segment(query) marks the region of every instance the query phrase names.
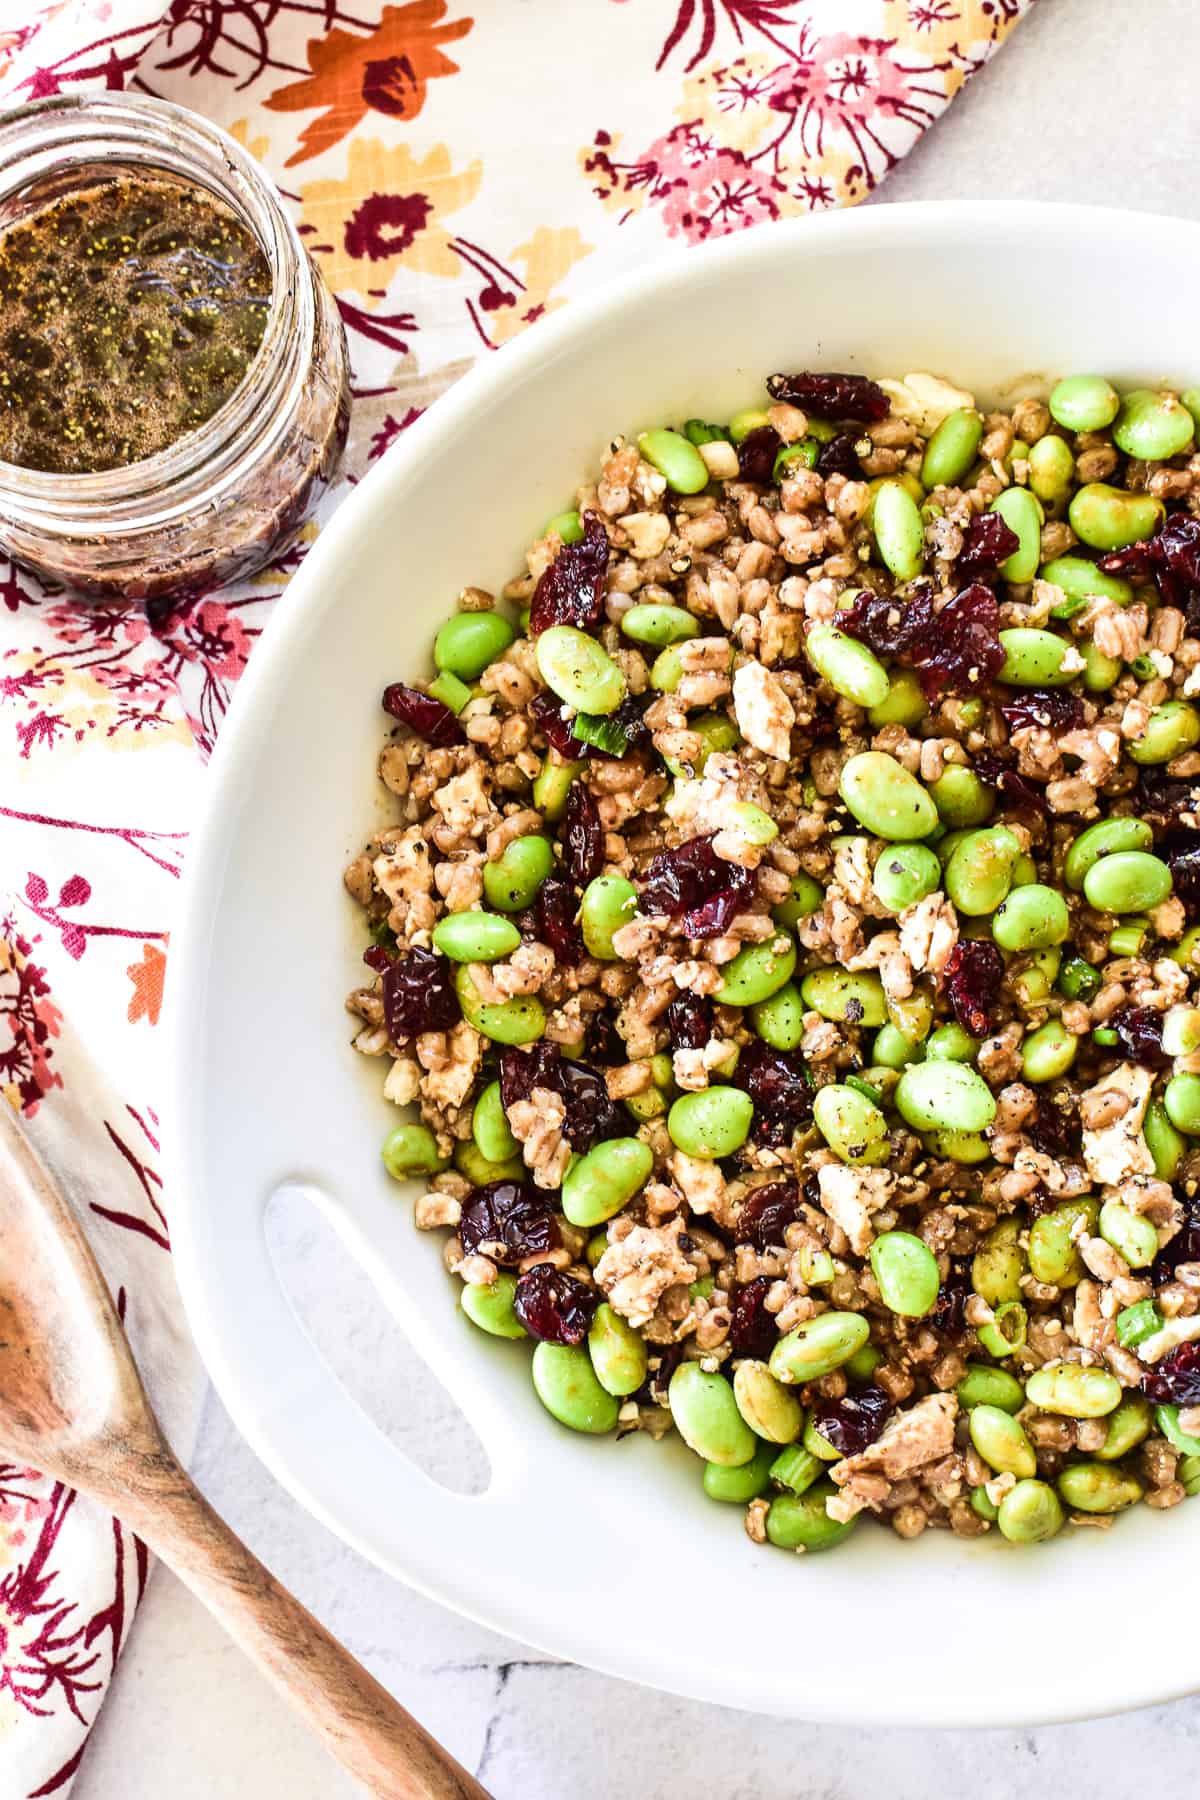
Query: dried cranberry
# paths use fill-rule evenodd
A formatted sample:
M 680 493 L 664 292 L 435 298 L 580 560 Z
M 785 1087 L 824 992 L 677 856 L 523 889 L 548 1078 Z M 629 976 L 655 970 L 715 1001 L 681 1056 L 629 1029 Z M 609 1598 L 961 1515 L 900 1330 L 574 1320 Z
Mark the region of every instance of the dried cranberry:
M 1196 829 L 1188 824 L 1187 816 L 1200 812 L 1200 781 L 1171 777 L 1160 767 L 1143 767 L 1138 771 L 1137 793 L 1140 810 L 1154 826 L 1177 825 L 1182 829 Z
M 630 693 L 615 711 L 607 716 L 610 723 L 618 725 L 625 735 L 627 750 L 640 748 L 649 742 L 652 734 L 643 717 L 645 709 L 656 697 L 651 689 L 638 697 Z M 610 754 L 596 748 L 595 754 L 603 758 Z
M 1195 831 L 1178 830 L 1169 833 L 1163 842 L 1156 846 L 1157 854 L 1167 862 L 1173 877 L 1173 890 L 1184 906 L 1189 918 L 1195 918 L 1200 912 L 1200 842 Z
M 584 1342 L 600 1299 L 597 1291 L 570 1274 L 546 1264 L 538 1264 L 518 1277 L 513 1305 L 515 1315 L 531 1336 L 539 1340 L 562 1345 L 575 1346 Z
M 682 1342 L 667 1344 L 658 1352 L 651 1351 L 651 1366 L 645 1382 L 633 1397 L 643 1404 L 666 1407 L 668 1403 L 668 1390 L 671 1377 L 685 1356 L 685 1346 Z
M 740 479 L 767 486 L 772 480 L 775 458 L 782 445 L 782 440 L 777 432 L 769 425 L 751 430 L 737 447 Z
M 821 447 L 816 464 L 817 471 L 824 477 L 837 473 L 856 480 L 861 478 L 861 467 L 857 446 L 860 441 L 860 434 L 855 432 L 842 432 Z
M 1159 1252 L 1151 1268 L 1151 1278 L 1155 1286 L 1159 1287 L 1173 1280 L 1181 1264 L 1200 1263 L 1200 1199 L 1194 1198 L 1188 1202 L 1183 1223 L 1179 1231 Z
M 547 691 L 540 691 L 533 696 L 529 709 L 549 745 L 564 759 L 570 761 L 584 760 L 593 754 L 593 747 L 576 738 L 572 732 L 570 719 L 564 715 L 562 704 L 556 696 Z
M 1011 733 L 1030 728 L 1047 729 L 1058 735 L 1079 728 L 1085 720 L 1082 699 L 1062 689 L 1046 691 L 1031 689 L 1019 693 L 1002 702 L 1000 709 Z
M 1200 1342 L 1187 1342 L 1179 1345 L 1171 1351 L 1144 1376 L 1142 1384 L 1143 1391 L 1149 1399 L 1157 1404 L 1172 1404 L 1182 1406 L 1200 1405 Z
M 892 1411 L 892 1403 L 882 1389 L 874 1384 L 847 1394 L 841 1399 L 819 1401 L 813 1408 L 811 1417 L 814 1428 L 844 1456 L 858 1455 L 880 1436 Z
M 710 1000 L 690 992 L 683 992 L 666 1009 L 665 1018 L 671 1049 L 695 1050 L 704 1048 L 713 1034 L 713 1014 Z
M 1172 513 L 1154 537 L 1101 557 L 1097 566 L 1104 572 L 1140 579 L 1152 574 L 1164 602 L 1185 612 L 1191 625 L 1200 624 L 1200 519 L 1185 513 Z
M 417 946 L 382 972 L 382 995 L 385 1019 L 390 1038 L 396 1042 L 427 1032 L 449 1030 L 459 1023 L 461 1012 L 446 959 Z
M 572 882 L 562 876 L 552 875 L 544 881 L 536 897 L 533 910 L 533 924 L 538 939 L 552 950 L 558 963 L 574 968 L 582 959 L 584 948 L 581 932 L 576 920 L 579 904 L 578 896 Z
M 729 1339 L 734 1355 L 766 1361 L 777 1340 L 778 1332 L 774 1316 L 765 1307 L 766 1296 L 773 1283 L 770 1277 L 762 1276 L 754 1279 L 738 1290 L 732 1302 Z
M 736 1071 L 736 1081 L 750 1096 L 755 1106 L 755 1141 L 777 1144 L 788 1141 L 797 1127 L 805 1123 L 812 1116 L 812 1091 L 802 1059 L 794 1053 L 777 1050 L 758 1039 L 754 1039 L 743 1048 Z
M 777 1182 L 763 1185 L 752 1190 L 743 1203 L 737 1221 L 736 1242 L 750 1244 L 760 1251 L 784 1245 L 786 1227 L 798 1221 L 800 1200 L 798 1188 L 794 1182 Z
M 998 638 L 999 614 L 995 595 L 983 583 L 973 583 L 936 611 L 932 587 L 923 582 L 905 603 L 864 590 L 850 607 L 837 615 L 840 628 L 880 653 L 915 668 L 927 698 L 934 699 L 945 689 L 968 693 L 987 683 L 1003 665 L 1006 656 Z
M 1038 1099 L 1037 1109 L 1032 1118 L 1025 1123 L 1023 1131 L 1035 1148 L 1057 1160 L 1077 1155 L 1079 1149 L 1081 1127 L 1074 1101 L 1064 1093 L 1053 1098 L 1043 1093 Z M 1058 1204 L 1052 1197 L 1051 1204 Z
M 793 374 L 776 373 L 767 378 L 766 386 L 773 400 L 795 404 L 814 416 L 824 420 L 845 420 L 866 423 L 882 421 L 890 412 L 890 402 L 886 393 L 878 384 L 860 375 L 832 372 L 802 372 Z
M 381 944 L 372 944 L 363 952 L 362 959 L 365 964 L 376 972 L 381 973 L 392 966 L 396 956 Z
M 506 1109 L 523 1100 L 529 1099 L 535 1087 L 547 1089 L 559 1096 L 565 1108 L 564 1134 L 574 1150 L 583 1153 L 600 1140 L 624 1134 L 627 1120 L 617 1102 L 609 1097 L 604 1078 L 584 1061 L 564 1059 L 557 1045 L 542 1039 L 529 1052 L 513 1047 L 503 1049 L 500 1059 L 501 1098 Z
M 996 944 L 984 940 L 960 939 L 947 960 L 943 977 L 945 993 L 958 1021 L 969 1034 L 976 1037 L 986 1037 L 992 1030 L 992 1013 L 997 1001 L 1004 972 L 1003 958 Z
M 722 935 L 738 912 L 745 910 L 757 886 L 756 872 L 720 859 L 712 849 L 713 835 L 692 838 L 675 849 L 665 850 L 653 859 L 644 875 L 639 906 L 644 915 L 678 918 L 683 935 L 693 939 Z
M 967 1300 L 972 1290 L 969 1261 L 964 1258 L 951 1259 L 947 1274 L 940 1286 L 937 1299 L 928 1321 L 935 1330 L 950 1338 L 961 1338 L 965 1328 L 965 1309 Z
M 615 1016 L 611 1006 L 606 1005 L 587 1016 L 585 1032 L 585 1048 L 591 1064 L 603 1066 L 614 1066 L 628 1061 L 625 1046 L 618 1031 Z
M 990 512 L 973 516 L 964 532 L 963 546 L 955 562 L 956 576 L 973 581 L 981 578 L 989 581 L 994 578 L 1001 564 L 1019 548 L 1018 536 L 998 513 Z
M 568 791 L 559 834 L 563 864 L 572 881 L 581 888 L 601 874 L 604 864 L 604 832 L 595 798 L 582 780 L 575 780 Z
M 1170 1066 L 1171 1058 L 1164 1051 L 1162 1045 L 1162 1014 L 1147 1007 L 1124 1006 L 1109 1017 L 1106 1023 L 1117 1032 L 1119 1049 L 1124 1058 L 1147 1068 L 1160 1069 Z
M 1014 767 L 991 751 L 977 751 L 973 759 L 974 771 L 984 783 L 998 791 L 1016 807 L 1024 807 L 1044 813 L 1046 809 L 1045 793 Z
M 459 1227 L 459 1237 L 468 1255 L 484 1251 L 502 1266 L 516 1266 L 527 1257 L 546 1253 L 559 1247 L 560 1237 L 549 1194 L 524 1181 L 500 1180 L 475 1188 L 463 1206 Z
M 602 521 L 596 513 L 589 511 L 582 514 L 583 536 L 578 542 L 564 545 L 539 579 L 531 601 L 529 631 L 534 637 L 551 626 L 567 624 L 584 630 L 597 624 L 603 614 L 609 553 L 609 541 Z
M 384 690 L 382 704 L 385 710 L 433 747 L 445 748 L 466 743 L 465 733 L 452 710 L 436 697 L 400 683 L 393 683 Z

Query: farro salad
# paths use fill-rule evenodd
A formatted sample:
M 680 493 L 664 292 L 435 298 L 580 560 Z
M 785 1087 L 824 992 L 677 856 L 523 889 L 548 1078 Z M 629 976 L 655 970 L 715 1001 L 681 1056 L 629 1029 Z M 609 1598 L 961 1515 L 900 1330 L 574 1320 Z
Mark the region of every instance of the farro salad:
M 344 876 L 370 927 L 372 981 L 350 994 L 358 1050 L 386 1061 L 385 1098 L 420 1115 L 393 1129 L 382 1152 L 391 1175 L 423 1180 L 415 1224 L 441 1230 L 466 1319 L 492 1337 L 532 1340 L 532 1383 L 553 1418 L 582 1433 L 678 1432 L 700 1459 L 706 1495 L 743 1507 L 750 1538 L 805 1553 L 836 1545 L 868 1514 L 909 1540 L 931 1527 L 1031 1544 L 1143 1503 L 1160 1511 L 1200 1492 L 1200 458 L 1200 392 L 1116 391 L 1104 377 L 1080 374 L 994 413 L 941 377 L 773 374 L 764 407 L 618 439 L 500 596 L 469 586 L 434 641 L 435 679 L 383 693 L 394 726 L 378 765 L 397 810 Z

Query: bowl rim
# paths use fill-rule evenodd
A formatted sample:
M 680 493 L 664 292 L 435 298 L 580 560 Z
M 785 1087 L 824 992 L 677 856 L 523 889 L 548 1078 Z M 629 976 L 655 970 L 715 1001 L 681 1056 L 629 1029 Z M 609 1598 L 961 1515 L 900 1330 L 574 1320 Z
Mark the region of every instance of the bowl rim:
M 240 680 L 210 763 L 183 877 L 164 1011 L 167 1056 L 164 1152 L 176 1275 L 196 1347 L 238 1429 L 281 1485 L 322 1523 L 379 1567 L 441 1604 L 482 1626 L 622 1679 L 727 1706 L 839 1725 L 941 1728 L 1047 1725 L 1123 1712 L 1185 1696 L 1200 1687 L 1200 1637 L 1190 1662 L 1173 1646 L 1170 1666 L 1143 1653 L 1127 1668 L 1116 1658 L 1090 1670 L 1089 1692 L 1067 1679 L 1037 1691 L 1027 1683 L 1028 1703 L 999 1715 L 982 1702 L 945 1704 L 927 1682 L 916 1702 L 903 1683 L 866 1699 L 848 1684 L 844 1699 L 823 1699 L 818 1712 L 721 1691 L 716 1678 L 705 1688 L 648 1667 L 636 1649 L 619 1658 L 581 1631 L 532 1631 L 524 1618 L 515 1626 L 502 1599 L 480 1593 L 468 1602 L 412 1569 L 401 1570 L 299 1480 L 261 1437 L 239 1391 L 237 1368 L 229 1360 L 200 1276 L 193 1228 L 203 1203 L 202 1184 L 188 1154 L 189 1140 L 197 1141 L 203 1034 L 188 1027 L 203 1014 L 211 941 L 209 925 L 235 822 L 247 800 L 237 789 L 241 756 L 254 748 L 259 702 L 303 641 L 326 574 L 379 506 L 389 478 L 468 424 L 480 399 L 515 386 L 553 354 L 584 339 L 593 323 L 635 299 L 658 301 L 729 264 L 774 263 L 789 251 L 858 240 L 886 248 L 924 232 L 959 237 L 990 227 L 1017 232 L 1028 246 L 1061 249 L 1063 242 L 1135 240 L 1138 247 L 1177 255 L 1182 240 L 1200 257 L 1200 223 L 1164 215 L 1059 202 L 997 201 L 903 202 L 809 215 L 730 236 L 616 276 L 548 318 L 463 376 L 394 442 L 327 522 L 289 585 Z

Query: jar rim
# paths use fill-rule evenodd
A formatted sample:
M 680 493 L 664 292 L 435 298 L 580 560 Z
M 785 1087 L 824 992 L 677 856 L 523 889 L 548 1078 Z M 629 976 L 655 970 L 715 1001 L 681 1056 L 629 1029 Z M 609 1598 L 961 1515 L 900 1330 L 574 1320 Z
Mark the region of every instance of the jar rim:
M 60 177 L 70 165 L 131 164 L 205 187 L 237 212 L 267 258 L 273 280 L 264 336 L 244 378 L 211 417 L 150 457 L 87 474 L 35 470 L 0 458 L 0 494 L 52 530 L 69 519 L 73 527 L 103 515 L 107 531 L 147 527 L 149 510 L 158 507 L 165 527 L 180 508 L 194 506 L 199 475 L 217 492 L 236 478 L 251 443 L 257 455 L 285 424 L 304 379 L 303 360 L 294 355 L 296 340 L 308 343 L 315 323 L 313 287 L 299 234 L 265 172 L 227 131 L 175 102 L 125 93 L 53 96 L 14 109 L 0 117 L 0 203 L 47 173 Z

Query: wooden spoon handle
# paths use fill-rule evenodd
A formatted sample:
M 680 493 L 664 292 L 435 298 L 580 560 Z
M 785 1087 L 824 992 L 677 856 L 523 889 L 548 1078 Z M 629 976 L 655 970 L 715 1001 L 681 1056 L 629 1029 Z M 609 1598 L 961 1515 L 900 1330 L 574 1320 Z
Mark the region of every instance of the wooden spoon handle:
M 110 1496 L 113 1509 L 177 1574 L 323 1740 L 334 1757 L 380 1800 L 491 1800 L 490 1796 L 268 1571 L 215 1512 L 164 1445 L 147 1485 Z

